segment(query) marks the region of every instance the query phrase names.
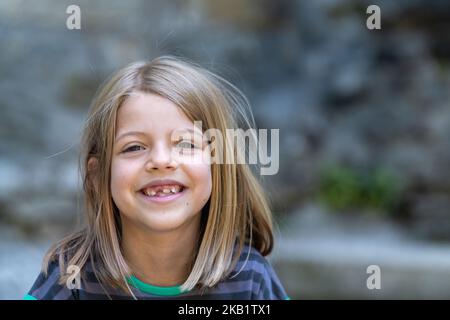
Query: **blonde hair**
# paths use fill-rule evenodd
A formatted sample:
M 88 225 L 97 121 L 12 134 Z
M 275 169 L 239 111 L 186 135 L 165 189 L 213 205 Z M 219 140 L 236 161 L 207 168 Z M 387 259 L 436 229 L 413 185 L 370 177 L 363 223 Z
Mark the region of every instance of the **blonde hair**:
M 85 208 L 85 221 L 80 231 L 73 233 L 54 244 L 45 255 L 42 269 L 47 273 L 49 263 L 57 258 L 61 272 L 60 283 L 65 283 L 68 276 L 61 271 L 66 269 L 66 265 L 77 265 L 82 270 L 89 258 L 92 262 L 93 270 L 100 283 L 126 290 L 134 296 L 125 279 L 132 274 L 121 252 L 121 223 L 119 211 L 113 201 L 110 190 L 112 150 L 118 109 L 131 93 L 136 91 L 156 94 L 168 99 L 181 108 L 191 121 L 201 121 L 206 128 L 215 128 L 223 132 L 228 128 L 255 127 L 249 104 L 244 95 L 233 85 L 219 76 L 191 62 L 172 56 L 162 56 L 151 61 L 134 63 L 118 71 L 102 85 L 92 103 L 84 128 L 80 158 L 80 170 L 83 181 Z M 182 290 L 190 290 L 196 286 L 210 287 L 215 285 L 232 271 L 246 243 L 254 247 L 264 256 L 270 253 L 273 247 L 272 216 L 263 189 L 248 164 L 216 164 L 211 164 L 212 186 L 211 196 L 202 213 L 204 219 L 196 257 L 190 274 L 182 286 Z M 88 163 L 93 156 L 99 164 L 94 171 L 90 169 Z M 235 149 L 228 141 L 225 145 L 225 152 L 237 153 Z M 237 248 L 235 257 L 232 252 Z

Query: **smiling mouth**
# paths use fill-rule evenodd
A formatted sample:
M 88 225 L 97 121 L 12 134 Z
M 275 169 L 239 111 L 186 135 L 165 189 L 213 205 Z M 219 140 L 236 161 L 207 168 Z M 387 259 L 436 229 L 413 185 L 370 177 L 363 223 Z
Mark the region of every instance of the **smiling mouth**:
M 173 185 L 164 185 L 149 187 L 140 190 L 142 194 L 149 197 L 160 198 L 166 197 L 177 194 L 182 192 L 186 189 L 184 186 L 172 184 Z

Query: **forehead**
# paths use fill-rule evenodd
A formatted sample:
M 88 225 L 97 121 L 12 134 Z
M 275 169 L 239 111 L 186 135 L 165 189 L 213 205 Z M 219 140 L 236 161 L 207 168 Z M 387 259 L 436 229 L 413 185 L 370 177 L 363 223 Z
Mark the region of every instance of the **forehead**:
M 147 131 L 164 131 L 180 129 L 182 127 L 193 128 L 193 123 L 184 113 L 179 107 L 169 100 L 156 94 L 136 92 L 129 96 L 119 108 L 117 116 L 117 128 L 116 133 L 119 134 L 125 131 L 132 130 Z

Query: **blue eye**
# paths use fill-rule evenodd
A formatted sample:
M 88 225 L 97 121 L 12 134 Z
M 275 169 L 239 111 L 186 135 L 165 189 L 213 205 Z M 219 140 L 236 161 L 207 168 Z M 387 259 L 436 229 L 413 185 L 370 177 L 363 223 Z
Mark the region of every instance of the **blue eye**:
M 135 149 L 138 148 L 142 148 L 142 147 L 138 145 L 134 145 L 129 147 L 122 152 L 127 153 L 125 152 L 139 151 Z

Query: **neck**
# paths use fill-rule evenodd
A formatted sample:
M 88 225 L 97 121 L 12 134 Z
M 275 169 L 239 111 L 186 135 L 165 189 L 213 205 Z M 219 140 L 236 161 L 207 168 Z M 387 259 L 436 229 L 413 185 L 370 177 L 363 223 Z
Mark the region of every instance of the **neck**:
M 137 226 L 125 218 L 122 221 L 122 240 L 121 244 L 124 256 L 133 273 L 137 278 L 146 283 L 157 286 L 177 286 L 182 284 L 186 280 L 190 273 L 193 265 L 199 239 L 200 228 L 200 224 L 198 219 L 183 228 L 179 229 L 161 232 L 157 232 Z

